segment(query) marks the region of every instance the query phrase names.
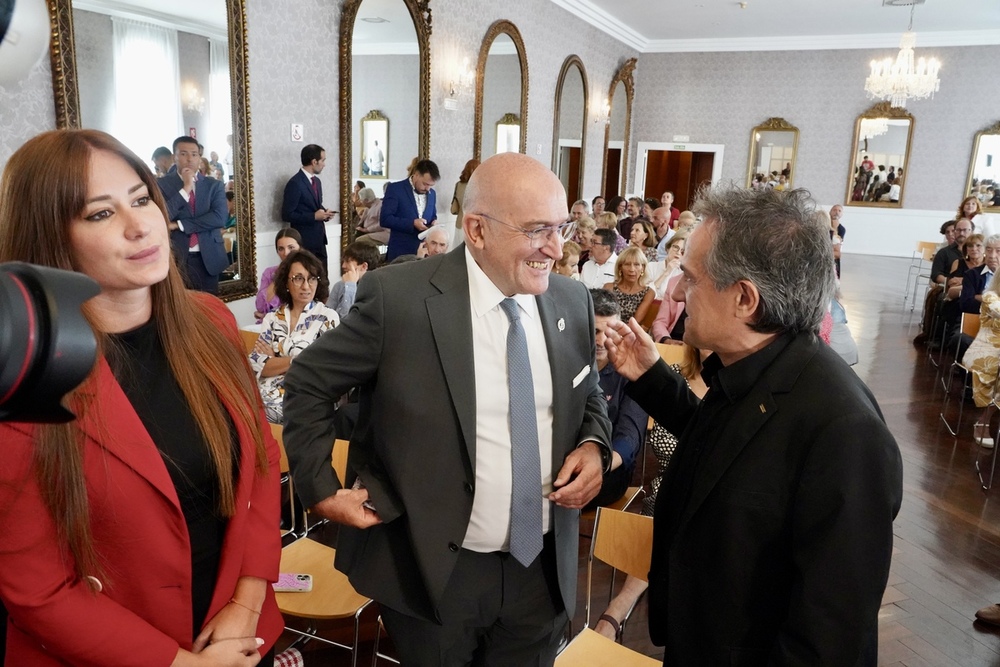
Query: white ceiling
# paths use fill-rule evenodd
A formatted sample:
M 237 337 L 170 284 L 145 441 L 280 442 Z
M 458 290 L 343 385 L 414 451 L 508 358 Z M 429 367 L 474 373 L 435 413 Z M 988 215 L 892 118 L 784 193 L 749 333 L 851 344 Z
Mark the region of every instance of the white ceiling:
M 747 0 L 744 10 L 736 0 L 550 0 L 619 39 L 634 45 L 640 52 L 860 48 L 880 48 L 898 45 L 900 34 L 906 30 L 910 15 L 910 7 L 893 6 L 883 7 L 882 0 Z M 927 0 L 915 7 L 913 28 L 917 35 L 917 47 L 980 44 L 1000 44 L 1000 0 Z

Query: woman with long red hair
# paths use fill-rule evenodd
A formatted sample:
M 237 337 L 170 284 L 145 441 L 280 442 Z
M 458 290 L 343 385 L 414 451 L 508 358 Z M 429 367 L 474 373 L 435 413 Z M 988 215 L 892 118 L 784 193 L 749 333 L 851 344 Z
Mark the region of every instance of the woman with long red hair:
M 270 649 L 283 627 L 269 582 L 277 578 L 280 557 L 278 449 L 264 423 L 260 399 L 230 311 L 214 297 L 186 290 L 171 256 L 164 203 L 155 179 L 141 160 L 113 137 L 93 129 L 46 132 L 28 141 L 9 159 L 0 182 L 0 261 L 22 261 L 85 273 L 98 283 L 102 291 L 82 307 L 98 339 L 99 358 L 88 378 L 65 399 L 78 418 L 67 424 L 0 423 L 0 595 L 9 613 L 6 664 L 41 666 L 70 665 L 255 665 Z

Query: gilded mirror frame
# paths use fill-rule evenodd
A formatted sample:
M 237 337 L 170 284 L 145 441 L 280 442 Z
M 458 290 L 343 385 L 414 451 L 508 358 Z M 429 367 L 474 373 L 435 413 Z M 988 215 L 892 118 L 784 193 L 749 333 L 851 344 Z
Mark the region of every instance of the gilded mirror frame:
M 561 98 L 565 81 L 571 67 L 576 67 L 581 75 L 583 90 L 583 113 L 580 155 L 580 171 L 578 179 L 578 190 L 582 197 L 586 162 L 587 126 L 590 115 L 589 98 L 589 86 L 586 69 L 580 57 L 574 54 L 567 57 L 562 66 L 557 79 L 553 112 L 552 154 L 551 169 L 558 173 L 557 169 L 559 148 L 560 114 Z
M 791 167 L 789 177 L 793 188 L 796 171 L 797 147 L 799 136 L 799 129 L 782 118 L 778 117 L 771 117 L 761 124 L 751 129 L 750 138 L 747 171 L 746 188 L 751 187 L 756 168 L 756 134 L 760 132 L 793 132 Z
M 859 141 L 862 120 L 872 118 L 883 118 L 909 121 L 905 157 L 906 162 L 905 167 L 908 173 L 910 168 L 909 164 L 915 119 L 905 108 L 894 107 L 887 101 L 881 101 L 859 115 L 856 120 L 850 154 L 849 174 L 846 183 L 844 204 L 848 206 L 894 208 L 903 208 L 903 202 L 908 188 L 904 186 L 901 190 L 899 202 L 878 202 L 852 201 L 854 162 L 855 155 Z
M 977 132 L 973 140 L 971 155 L 968 173 L 964 191 L 962 197 L 963 200 L 971 194 L 971 190 L 977 158 L 980 147 L 980 142 L 983 136 L 990 135 L 1000 135 L 1000 119 L 992 125 Z
M 353 183 L 352 176 L 353 149 L 352 126 L 352 53 L 353 31 L 358 11 L 363 0 L 343 0 L 340 22 L 339 59 L 340 104 L 339 113 L 340 139 L 341 231 L 341 245 L 342 249 L 354 240 L 355 232 L 348 213 L 353 207 L 351 199 Z M 407 8 L 412 19 L 417 38 L 419 52 L 418 151 L 421 160 L 430 156 L 430 103 L 431 91 L 430 80 L 431 74 L 430 37 L 432 30 L 431 10 L 428 5 L 430 0 L 400 0 Z
M 383 153 L 382 168 L 382 173 L 377 175 L 365 172 L 365 155 L 363 151 L 359 158 L 359 173 L 363 179 L 380 180 L 388 180 L 388 164 L 390 149 L 389 151 L 388 134 L 389 120 L 380 110 L 374 109 L 359 120 L 360 126 L 360 143 L 363 148 L 367 145 L 369 132 L 368 128 L 368 124 L 373 123 L 384 123 L 384 132 L 380 133 L 383 140 L 383 144 L 381 148 Z
M 621 162 L 622 166 L 622 172 L 619 193 L 627 193 L 627 188 L 630 140 L 631 114 L 634 97 L 634 79 L 633 75 L 637 62 L 637 58 L 629 58 L 616 73 L 610 84 L 608 96 L 609 114 L 608 121 L 605 127 L 603 150 L 601 180 L 601 189 L 606 184 L 608 160 L 608 149 L 610 141 L 610 129 L 611 107 L 613 103 L 617 85 L 624 84 L 626 96 L 625 136 Z M 601 193 L 601 197 L 616 196 L 610 193 Z
M 244 0 L 225 0 L 227 14 L 233 130 L 234 199 L 237 222 L 238 264 L 239 279 L 220 281 L 218 296 L 226 302 L 256 295 L 257 289 L 255 222 L 255 208 L 253 192 L 253 168 L 251 156 L 251 130 L 246 20 Z M 57 129 L 81 129 L 80 109 L 71 0 L 48 0 L 51 29 L 50 54 Z
M 485 75 L 488 55 L 494 40 L 501 34 L 507 34 L 514 44 L 518 55 L 521 72 L 520 117 L 521 131 L 519 145 L 519 153 L 526 154 L 526 134 L 528 111 L 529 72 L 524 42 L 518 28 L 510 21 L 503 19 L 493 22 L 487 31 L 482 41 L 477 63 L 475 103 L 473 158 L 480 161 L 482 155 L 484 87 Z

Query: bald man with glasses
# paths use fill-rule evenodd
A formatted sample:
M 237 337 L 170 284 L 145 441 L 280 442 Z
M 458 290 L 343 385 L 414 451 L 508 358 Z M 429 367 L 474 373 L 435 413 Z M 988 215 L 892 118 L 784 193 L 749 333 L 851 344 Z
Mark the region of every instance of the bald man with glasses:
M 579 541 L 579 509 L 596 496 L 612 460 L 611 428 L 595 365 L 594 315 L 590 294 L 580 283 L 550 272 L 576 227 L 567 210 L 565 192 L 557 176 L 530 157 L 506 152 L 484 161 L 468 182 L 463 203 L 464 244 L 449 253 L 369 273 L 360 281 L 354 307 L 340 325 L 307 348 L 286 375 L 284 440 L 299 497 L 318 514 L 341 524 L 336 562 L 358 592 L 379 601 L 383 620 L 404 665 L 552 665 L 560 639 L 575 608 Z M 359 419 L 351 441 L 347 487 L 343 489 L 329 466 L 334 398 L 360 385 Z

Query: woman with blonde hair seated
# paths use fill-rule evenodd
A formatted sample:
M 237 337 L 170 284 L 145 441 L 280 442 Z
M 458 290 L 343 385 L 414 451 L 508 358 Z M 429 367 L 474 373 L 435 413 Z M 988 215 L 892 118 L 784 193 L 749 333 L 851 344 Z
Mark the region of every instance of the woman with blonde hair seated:
M 325 304 L 329 294 L 329 283 L 321 262 L 310 252 L 303 249 L 289 254 L 279 267 L 274 280 L 275 292 L 282 305 L 277 310 L 265 316 L 260 334 L 249 357 L 251 366 L 257 376 L 267 418 L 271 423 L 282 424 L 282 408 L 285 374 L 296 356 L 324 333 L 340 323 L 339 313 Z
M 648 279 L 646 268 L 648 263 L 644 254 L 640 249 L 633 246 L 625 249 L 618 257 L 615 266 L 615 282 L 606 284 L 602 287 L 613 294 L 621 309 L 620 318 L 624 323 L 634 316 L 638 322 L 642 322 L 654 299 L 654 292 L 646 283 Z
M 166 208 L 155 178 L 140 158 L 113 137 L 93 129 L 45 132 L 27 142 L 7 162 L 0 185 L 0 262 L 21 261 L 84 273 L 96 281 L 102 291 L 82 306 L 97 338 L 99 356 L 88 378 L 64 400 L 78 419 L 64 424 L 2 423 L 0 427 L 0 508 L 5 522 L 0 534 L 0 596 L 9 614 L 6 641 L 6 664 L 39 666 L 76 665 L 253 666 L 273 645 L 284 627 L 270 584 L 277 579 L 280 559 L 278 449 L 268 429 L 232 314 L 219 299 L 186 288 L 171 256 Z
M 998 371 L 1000 364 L 1000 272 L 997 272 L 982 294 L 982 301 L 980 311 L 980 328 L 975 338 L 963 356 L 962 362 L 970 371 L 972 378 L 973 399 L 977 407 L 984 409 L 974 426 L 973 440 L 985 447 L 994 447 L 994 440 L 990 431 L 990 422 L 996 409 L 992 402 L 997 383 Z

